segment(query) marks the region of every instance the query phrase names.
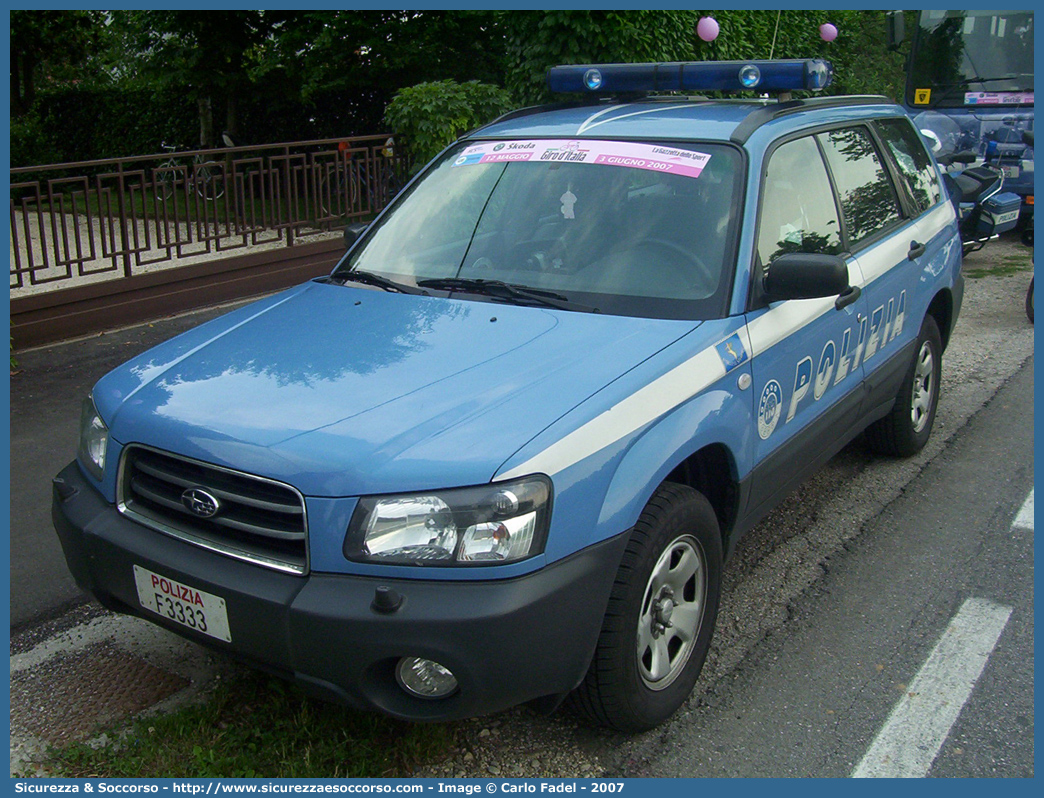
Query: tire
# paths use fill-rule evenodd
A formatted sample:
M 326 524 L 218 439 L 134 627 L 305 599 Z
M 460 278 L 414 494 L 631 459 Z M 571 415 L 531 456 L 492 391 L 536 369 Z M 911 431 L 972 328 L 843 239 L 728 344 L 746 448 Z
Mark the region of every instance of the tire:
M 342 207 L 346 203 L 345 192 L 345 178 L 343 174 L 339 175 L 335 171 L 332 175 L 326 172 L 319 177 L 317 204 L 320 216 L 340 218 L 343 214 Z
M 1032 278 L 1027 292 L 1025 306 L 1027 316 L 1030 322 L 1034 324 L 1034 278 Z
M 155 191 L 157 200 L 164 202 L 170 198 L 174 193 L 179 165 L 176 159 L 171 159 L 154 168 L 154 179 Z
M 212 172 L 211 166 L 214 162 L 207 161 L 201 156 L 196 156 L 194 163 L 194 173 L 193 177 L 197 194 L 203 201 L 215 201 L 224 195 L 224 183 Z
M 597 724 L 627 732 L 647 731 L 668 719 L 688 698 L 704 664 L 715 624 L 721 587 L 722 543 L 714 510 L 703 495 L 686 486 L 665 482 L 648 502 L 632 532 L 615 579 L 594 656 L 585 679 L 570 697 L 575 709 Z
M 866 431 L 866 437 L 872 449 L 882 454 L 903 457 L 911 456 L 921 450 L 929 438 L 934 423 L 941 381 L 941 338 L 937 324 L 931 315 L 924 319 L 916 344 L 914 358 L 904 378 L 892 409 L 888 415 L 870 425 Z

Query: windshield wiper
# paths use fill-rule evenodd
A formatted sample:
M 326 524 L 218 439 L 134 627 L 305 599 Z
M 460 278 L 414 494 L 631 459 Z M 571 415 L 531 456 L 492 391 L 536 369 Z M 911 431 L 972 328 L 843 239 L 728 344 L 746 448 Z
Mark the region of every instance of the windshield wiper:
M 351 270 L 338 272 L 330 276 L 328 280 L 342 283 L 349 282 L 356 282 L 381 288 L 388 291 L 411 294 L 423 294 L 427 296 L 427 292 L 406 284 L 400 283 L 378 274 L 359 270 Z
M 599 313 L 598 308 L 573 303 L 565 296 L 552 292 L 528 287 L 523 285 L 511 284 L 496 280 L 460 278 L 434 278 L 418 281 L 419 286 L 436 290 L 459 291 L 509 300 L 529 302 L 548 307 L 584 312 Z

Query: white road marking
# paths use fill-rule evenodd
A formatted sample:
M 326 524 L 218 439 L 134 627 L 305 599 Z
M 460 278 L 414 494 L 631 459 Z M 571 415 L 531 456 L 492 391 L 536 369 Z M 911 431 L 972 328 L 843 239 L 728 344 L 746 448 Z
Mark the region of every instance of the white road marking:
M 962 605 L 864 756 L 850 775 L 854 778 L 918 778 L 926 775 L 978 680 L 1013 610 L 982 598 L 969 598 Z
M 1034 530 L 1034 493 L 1032 489 L 1013 523 L 1013 527 L 1023 529 Z

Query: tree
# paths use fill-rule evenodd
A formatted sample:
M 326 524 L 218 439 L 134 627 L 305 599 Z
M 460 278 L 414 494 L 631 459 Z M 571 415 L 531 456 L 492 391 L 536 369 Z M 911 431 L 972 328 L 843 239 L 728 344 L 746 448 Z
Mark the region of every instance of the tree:
M 286 18 L 286 13 L 256 10 L 236 11 L 160 11 L 113 11 L 112 17 L 128 47 L 127 59 L 134 62 L 130 71 L 162 87 L 173 84 L 187 87 L 191 100 L 197 104 L 200 123 L 200 145 L 211 146 L 215 143 L 214 120 L 214 105 L 223 106 L 225 114 L 224 129 L 235 135 L 238 127 L 238 103 L 243 94 L 250 89 L 249 65 L 257 49 Z
M 396 90 L 423 82 L 451 79 L 460 82 L 471 80 L 500 84 L 503 76 L 503 58 L 494 13 L 475 11 L 312 11 L 298 14 L 279 29 L 268 42 L 255 69 L 266 78 L 277 72 L 294 77 L 306 99 L 323 93 L 339 93 L 360 97 L 379 96 L 382 109 Z
M 40 75 L 70 64 L 75 64 L 84 60 L 96 45 L 101 27 L 101 14 L 91 11 L 43 11 L 11 10 L 10 15 L 11 74 L 11 108 L 13 115 L 20 116 L 29 110 L 35 99 Z

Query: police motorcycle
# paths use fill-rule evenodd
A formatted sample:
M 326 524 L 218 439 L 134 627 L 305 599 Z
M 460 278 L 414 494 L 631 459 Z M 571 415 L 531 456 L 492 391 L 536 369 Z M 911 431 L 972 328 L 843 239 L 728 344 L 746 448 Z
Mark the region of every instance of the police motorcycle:
M 958 219 L 963 251 L 965 255 L 980 249 L 991 240 L 1014 228 L 1019 220 L 1022 201 L 1020 196 L 1004 189 L 1004 168 L 996 148 L 987 147 L 983 161 L 973 150 L 954 150 L 956 136 L 948 137 L 922 125 L 920 131 L 930 147 L 939 165 Z
M 1000 166 L 989 161 L 962 169 L 950 170 L 952 166 L 974 164 L 978 157 L 971 150 L 936 157 L 941 166 L 948 167 L 943 173 L 943 179 L 947 186 L 958 217 L 963 251 L 965 255 L 978 250 L 1001 233 L 1014 229 L 1018 222 L 1022 201 L 1018 194 L 1003 191 L 1004 173 Z

